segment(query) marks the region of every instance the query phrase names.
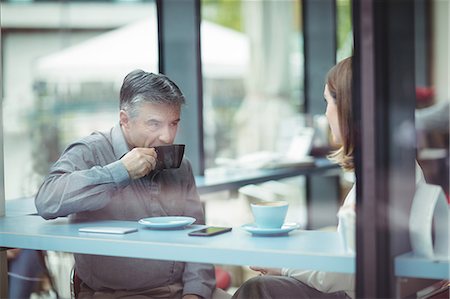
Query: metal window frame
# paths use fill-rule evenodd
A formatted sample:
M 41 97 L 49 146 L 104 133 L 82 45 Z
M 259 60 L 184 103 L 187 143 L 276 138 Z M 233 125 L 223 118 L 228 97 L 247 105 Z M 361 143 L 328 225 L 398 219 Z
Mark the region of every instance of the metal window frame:
M 414 80 L 414 1 L 365 0 L 367 1 L 353 1 L 355 48 L 353 68 L 353 99 L 354 126 L 357 130 L 356 141 L 357 215 L 356 297 L 361 298 L 396 298 L 394 267 L 394 256 L 410 250 L 409 245 L 408 218 L 415 187 L 415 158 L 414 109 L 415 105 Z
M 177 142 L 186 144 L 186 155 L 191 162 L 194 175 L 204 175 L 204 166 L 203 123 L 203 97 L 200 38 L 200 0 L 156 0 L 157 7 L 159 51 L 159 72 L 165 74 L 175 82 L 179 86 L 186 98 L 186 104 L 182 109 L 181 122 L 177 138 Z
M 304 103 L 305 107 L 304 112 L 311 115 L 320 114 L 324 113 L 323 91 L 326 73 L 336 62 L 337 39 L 336 32 L 336 0 L 302 0 L 302 7 L 303 30 L 304 42 Z

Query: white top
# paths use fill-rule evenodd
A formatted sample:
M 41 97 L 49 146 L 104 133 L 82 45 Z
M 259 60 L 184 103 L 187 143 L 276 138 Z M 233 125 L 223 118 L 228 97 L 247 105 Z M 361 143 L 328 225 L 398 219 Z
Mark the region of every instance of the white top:
M 288 276 L 297 279 L 303 283 L 320 291 L 326 293 L 330 293 L 340 291 L 345 291 L 350 298 L 355 298 L 355 278 L 354 274 L 348 274 L 296 269 L 283 268 L 281 272 L 283 276 Z M 356 219 L 355 209 L 356 197 L 356 184 L 354 184 L 345 199 L 343 204 L 337 214 L 339 220 L 337 230 L 340 235 L 346 249 L 350 253 L 355 253 Z M 426 183 L 421 169 L 416 161 L 416 187 Z
M 283 268 L 281 272 L 283 276 L 287 276 L 292 277 L 313 288 L 325 293 L 330 293 L 340 291 L 345 291 L 350 298 L 355 298 L 355 276 L 352 274 L 348 274 L 318 271 L 306 270 Z M 355 220 L 356 184 L 354 184 L 345 199 L 343 204 L 337 213 L 339 220 L 337 229 L 346 247 L 349 252 L 354 252 L 355 248 L 355 243 L 354 243 L 356 228 Z

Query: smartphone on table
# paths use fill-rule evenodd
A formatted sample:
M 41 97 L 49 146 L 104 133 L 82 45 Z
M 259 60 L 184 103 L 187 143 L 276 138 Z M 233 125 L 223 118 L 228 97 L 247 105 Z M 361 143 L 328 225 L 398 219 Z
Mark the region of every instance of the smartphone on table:
M 212 226 L 201 229 L 193 231 L 187 234 L 190 236 L 212 236 L 228 232 L 232 230 L 232 228 L 230 227 L 221 227 Z

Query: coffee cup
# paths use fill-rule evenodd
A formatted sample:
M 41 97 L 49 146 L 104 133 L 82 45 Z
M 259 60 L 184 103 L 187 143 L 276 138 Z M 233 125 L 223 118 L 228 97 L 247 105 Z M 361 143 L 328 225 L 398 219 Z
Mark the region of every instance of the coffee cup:
M 256 226 L 259 228 L 268 229 L 274 229 L 281 228 L 284 223 L 288 209 L 288 202 L 284 201 L 264 201 L 264 202 L 251 203 L 251 208 Z
M 184 144 L 172 144 L 168 145 L 154 146 L 157 154 L 157 159 L 156 163 L 155 170 L 172 169 L 180 167 L 184 154 L 185 146 Z

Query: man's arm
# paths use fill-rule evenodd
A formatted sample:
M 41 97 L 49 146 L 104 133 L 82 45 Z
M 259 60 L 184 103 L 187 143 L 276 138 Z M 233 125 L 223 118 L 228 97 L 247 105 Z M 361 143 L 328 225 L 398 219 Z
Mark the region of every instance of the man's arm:
M 104 166 L 98 165 L 95 157 L 95 153 L 85 144 L 81 143 L 76 143 L 69 147 L 51 169 L 48 177 L 47 177 L 36 195 L 35 202 L 38 213 L 45 219 L 50 219 L 83 211 L 100 209 L 108 203 L 111 197 L 111 193 L 117 188 L 128 184 L 130 177 L 124 165 L 121 161 L 116 161 Z

